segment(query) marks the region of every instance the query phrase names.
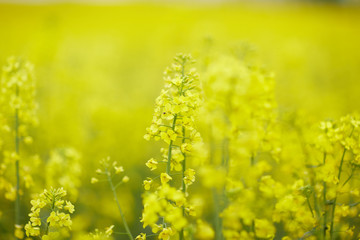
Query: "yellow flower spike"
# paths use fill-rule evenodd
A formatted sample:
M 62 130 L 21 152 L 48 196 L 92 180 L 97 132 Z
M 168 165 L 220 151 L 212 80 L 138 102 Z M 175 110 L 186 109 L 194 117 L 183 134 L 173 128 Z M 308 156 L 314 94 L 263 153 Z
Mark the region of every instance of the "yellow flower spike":
M 5 198 L 10 200 L 15 201 L 14 215 L 15 225 L 20 225 L 22 216 L 21 210 L 20 196 L 23 190 L 21 186 L 30 187 L 33 181 L 29 176 L 28 171 L 32 165 L 27 166 L 25 155 L 19 153 L 21 144 L 31 144 L 32 139 L 29 135 L 30 127 L 35 126 L 37 121 L 36 115 L 35 88 L 35 82 L 33 70 L 30 63 L 20 58 L 14 57 L 10 57 L 3 68 L 0 78 L 0 137 L 0 148 L 3 141 L 2 137 L 8 135 L 7 141 L 14 141 L 14 145 L 5 150 L 13 151 L 10 158 L 11 162 L 4 161 L 5 165 L 14 167 L 15 178 L 11 181 L 14 185 L 13 187 L 5 186 L 0 182 L 0 188 L 5 188 Z M 1 174 L 1 178 L 5 180 L 13 178 L 5 174 Z M 22 174 L 25 169 L 25 176 Z M 6 156 L 4 148 L 4 158 Z M 20 183 L 24 180 L 25 184 Z M 20 160 L 20 155 L 23 156 Z
M 155 99 L 155 107 L 151 125 L 146 130 L 145 139 L 163 140 L 168 145 L 160 150 L 163 161 L 160 162 L 166 163 L 166 170 L 160 174 L 160 178 L 161 186 L 157 188 L 155 192 L 149 192 L 143 201 L 144 207 L 142 219 L 144 226 L 150 225 L 154 233 L 161 231 L 159 235 L 159 239 L 168 239 L 175 234 L 180 233 L 179 239 L 183 240 L 185 235 L 183 229 L 188 222 L 185 215 L 186 193 L 186 188 L 195 181 L 195 171 L 191 169 L 187 171 L 184 166 L 187 165 L 186 161 L 191 158 L 194 141 L 201 140 L 200 135 L 197 131 L 195 126 L 194 117 L 202 101 L 200 91 L 200 83 L 198 75 L 195 70 L 188 67 L 193 61 L 190 55 L 178 54 L 174 59 L 175 63 L 170 66 L 165 72 L 165 85 L 161 92 L 160 96 Z M 181 187 L 177 188 L 168 183 L 172 180 L 171 171 L 178 171 L 182 173 Z M 152 171 L 158 168 L 159 162 L 153 158 L 146 162 L 146 166 Z M 142 182 L 145 190 L 149 191 L 153 183 L 152 179 L 148 178 Z M 163 226 L 157 227 L 157 223 L 161 217 L 163 220 Z M 166 227 L 168 223 L 170 227 Z
M 40 213 L 41 209 L 46 208 L 52 209 L 50 213 L 46 220 L 47 224 L 47 228 L 51 228 L 51 232 L 41 237 L 48 239 L 56 239 L 56 236 L 59 236 L 63 234 L 68 235 L 67 231 L 71 229 L 72 221 L 70 215 L 61 211 L 65 210 L 72 214 L 75 210 L 75 209 L 71 202 L 63 200 L 67 193 L 63 188 L 50 188 L 50 190 L 45 189 L 43 193 L 40 194 L 38 198 L 31 200 L 31 213 L 29 214 L 30 220 L 25 226 L 26 236 L 41 236 L 41 233 L 45 232 L 45 229 L 41 230 L 42 223 L 40 217 Z
M 172 177 L 170 176 L 166 173 L 161 173 L 160 179 L 162 184 L 164 184 L 170 181 L 171 179 L 172 181 Z

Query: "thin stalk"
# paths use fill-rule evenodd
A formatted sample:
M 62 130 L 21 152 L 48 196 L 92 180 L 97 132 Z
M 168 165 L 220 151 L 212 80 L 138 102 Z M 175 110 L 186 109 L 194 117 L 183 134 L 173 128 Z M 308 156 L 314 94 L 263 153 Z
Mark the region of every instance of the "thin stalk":
M 186 185 L 184 179 L 185 175 L 186 163 L 186 155 L 187 154 L 183 153 L 184 159 L 182 162 L 182 190 L 185 196 L 186 190 Z M 184 229 L 181 229 L 181 230 L 179 234 L 179 239 L 182 240 L 184 239 Z M 183 127 L 183 137 L 185 137 L 186 131 L 185 132 L 185 127 Z M 183 205 L 183 216 L 185 216 L 185 208 Z M 185 138 L 183 138 L 182 143 L 185 143 Z
M 184 181 L 186 165 L 186 155 L 187 154 L 183 153 L 184 159 L 182 163 L 182 190 L 185 195 L 186 192 L 186 185 Z M 181 73 L 183 79 L 185 75 L 185 62 L 184 60 L 182 64 L 182 68 Z M 182 240 L 184 239 L 184 229 L 181 229 L 180 233 L 179 231 L 179 239 Z M 185 143 L 185 135 L 186 137 L 185 127 L 182 128 L 183 132 L 183 136 L 182 143 Z M 180 96 L 183 95 L 183 90 L 184 82 L 182 82 L 181 87 L 179 91 Z M 185 216 L 185 208 L 183 205 L 183 216 Z M 173 129 L 175 126 L 176 122 L 173 122 Z
M 331 216 L 330 233 L 330 239 L 332 240 L 334 236 L 333 237 L 334 229 L 334 217 L 336 205 L 337 200 L 337 196 L 336 196 L 333 202 L 332 214 Z M 339 168 L 338 177 L 339 183 L 340 181 L 340 180 L 344 158 L 347 150 L 344 146 L 344 149 L 341 160 Z
M 256 233 L 255 222 L 253 219 L 252 224 L 252 226 L 251 227 L 254 234 L 254 239 L 257 240 L 258 240 L 257 234 Z
M 128 235 L 130 240 L 134 240 L 133 236 L 128 226 L 126 219 L 119 202 L 116 192 L 116 190 L 113 184 L 110 174 L 110 173 L 106 168 L 106 171 L 108 179 L 109 184 L 111 189 L 113 193 L 114 198 L 121 216 L 123 223 L 123 224 Z
M 215 217 L 215 232 L 216 236 L 215 239 L 219 240 L 223 239 L 222 234 L 222 223 L 220 217 L 219 218 L 220 213 L 221 209 L 220 211 L 219 195 L 215 187 L 212 189 L 214 205 Z
M 353 168 L 352 168 L 350 176 L 349 176 L 343 184 L 342 186 L 345 186 L 352 177 L 354 173 L 355 169 Z
M 15 211 L 15 223 L 16 225 L 20 225 L 20 196 L 19 192 L 20 188 L 20 170 L 19 172 L 20 167 L 19 160 L 20 146 L 19 127 L 19 113 L 18 108 L 16 108 L 15 113 L 15 151 L 17 156 L 16 157 L 15 164 L 16 184 L 16 192 Z M 16 95 L 18 98 L 19 94 L 19 88 L 17 84 L 16 86 Z
M 308 207 L 311 213 L 313 218 L 314 218 L 314 215 L 313 210 L 310 203 L 309 198 L 310 197 L 306 197 L 307 201 Z
M 169 176 L 170 174 L 171 164 L 172 150 L 173 140 L 170 140 L 170 142 L 168 150 L 168 160 L 166 168 L 166 172 Z M 174 117 L 172 125 L 172 130 L 176 129 L 175 128 L 177 118 L 177 114 L 175 114 Z
M 322 232 L 323 238 L 324 240 L 326 239 L 327 217 L 327 202 L 326 197 L 327 185 L 325 181 L 323 181 L 323 205 L 324 209 L 323 226 Z M 326 152 L 324 152 L 323 163 L 324 166 L 326 162 Z

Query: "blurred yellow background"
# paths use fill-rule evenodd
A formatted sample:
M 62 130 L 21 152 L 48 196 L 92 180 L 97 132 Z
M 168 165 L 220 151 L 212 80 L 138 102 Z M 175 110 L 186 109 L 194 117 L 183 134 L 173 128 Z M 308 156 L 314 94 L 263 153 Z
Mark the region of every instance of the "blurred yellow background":
M 303 109 L 317 120 L 340 116 L 359 109 L 360 93 L 360 8 L 353 6 L 316 4 L 212 4 L 206 5 L 125 3 L 117 6 L 105 5 L 57 4 L 49 5 L 22 5 L 0 4 L 0 64 L 4 65 L 6 58 L 13 55 L 22 57 L 34 63 L 38 89 L 37 96 L 40 125 L 34 131 L 34 144 L 31 151 L 39 154 L 41 159 L 47 160 L 52 149 L 72 146 L 81 153 L 82 185 L 77 203 L 77 213 L 82 219 L 74 219 L 74 229 L 88 230 L 95 226 L 104 227 L 119 219 L 118 215 L 113 213 L 114 203 L 106 186 L 91 186 L 92 190 L 88 186 L 100 159 L 109 155 L 123 165 L 132 181 L 121 192 L 120 200 L 127 205 L 127 217 L 136 233 L 140 231 L 142 181 L 145 175 L 144 162 L 158 151 L 154 144 L 143 140 L 145 129 L 151 121 L 154 101 L 163 84 L 163 71 L 177 52 L 191 53 L 198 61 L 197 66 L 201 74 L 204 58 L 209 51 L 232 52 L 240 56 L 249 52 L 269 70 L 276 73 L 276 97 L 281 111 Z M 6 232 L 7 220 L 5 211 L 1 220 L 1 231 Z

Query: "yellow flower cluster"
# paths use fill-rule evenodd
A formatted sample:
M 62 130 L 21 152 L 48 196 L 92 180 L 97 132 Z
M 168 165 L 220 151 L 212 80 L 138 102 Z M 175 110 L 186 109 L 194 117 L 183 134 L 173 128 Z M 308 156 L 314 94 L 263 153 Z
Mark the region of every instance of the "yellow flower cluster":
M 188 196 L 187 187 L 195 182 L 195 170 L 188 167 L 194 145 L 202 141 L 196 127 L 195 120 L 198 110 L 202 102 L 199 77 L 195 69 L 189 67 L 194 61 L 190 55 L 178 54 L 174 59 L 175 63 L 165 70 L 165 86 L 160 95 L 156 100 L 155 108 L 151 126 L 147 128 L 147 132 L 144 137 L 147 140 L 153 139 L 164 141 L 167 147 L 161 149 L 162 160 L 157 160 L 152 158 L 146 162 L 146 166 L 152 171 L 159 168 L 164 169 L 160 164 L 165 163 L 165 171 L 155 178 L 148 178 L 143 182 L 146 193 L 143 199 L 144 208 L 142 216 L 143 227 L 150 226 L 153 232 L 158 234 L 159 239 L 167 240 L 178 233 L 181 240 L 185 237 L 184 228 L 188 223 L 187 217 L 191 214 L 185 209 L 192 209 L 187 199 Z M 174 182 L 176 175 L 171 172 L 181 172 L 181 184 L 176 186 Z M 137 237 L 139 239 L 145 239 L 146 235 L 142 234 Z M 155 182 L 156 178 L 160 178 L 160 182 Z
M 71 196 L 71 200 L 76 200 L 78 195 L 78 190 L 81 185 L 80 177 L 82 172 L 82 169 L 80 163 L 81 159 L 81 155 L 78 151 L 73 148 L 59 148 L 51 151 L 50 156 L 47 162 L 45 167 L 46 175 L 46 182 L 48 186 L 60 186 L 67 190 L 68 194 Z
M 35 92 L 35 85 L 33 73 L 33 65 L 26 61 L 11 56 L 7 61 L 7 64 L 3 68 L 0 84 L 1 91 L 0 100 L 1 111 L 4 116 L 10 115 L 14 116 L 16 112 L 18 113 L 19 123 L 21 129 L 20 135 L 25 141 L 31 142 L 28 133 L 28 125 L 32 125 L 37 123 L 36 113 L 35 113 L 37 106 L 34 100 Z M 4 129 L 11 129 L 13 125 L 7 125 Z
M 33 140 L 29 133 L 30 126 L 37 124 L 35 94 L 35 83 L 33 73 L 33 65 L 19 58 L 10 57 L 2 70 L 0 82 L 0 148 L 2 160 L 0 167 L 0 191 L 5 190 L 5 198 L 15 202 L 15 229 L 14 233 L 17 238 L 22 238 L 21 223 L 21 216 L 20 197 L 23 193 L 23 187 L 30 188 L 33 184 L 33 178 L 30 173 L 32 169 L 30 163 L 22 160 L 26 159 L 31 160 L 31 157 L 25 155 L 20 149 L 23 144 L 31 144 Z
M 57 189 L 51 188 L 49 191 L 45 189 L 39 196 L 31 201 L 32 208 L 31 209 L 31 213 L 29 214 L 30 220 L 25 226 L 26 236 L 38 236 L 42 239 L 56 239 L 63 236 L 64 232 L 65 229 L 65 235 L 67 229 L 71 229 L 72 222 L 70 214 L 74 213 L 75 209 L 73 204 L 69 201 L 63 200 L 67 193 L 62 187 Z M 49 216 L 45 217 L 46 220 L 45 224 L 42 220 L 44 217 L 42 214 L 43 210 Z M 47 212 L 47 209 L 50 209 L 50 213 Z
M 101 167 L 94 171 L 97 175 L 90 179 L 91 184 L 107 182 L 112 194 L 113 204 L 108 204 L 108 199 L 103 197 L 104 215 L 111 216 L 115 207 L 119 211 L 123 232 L 116 232 L 117 223 L 101 231 L 97 230 L 89 234 L 87 230 L 97 224 L 86 219 L 87 215 L 81 214 L 75 218 L 69 216 L 76 210 L 72 203 L 77 199 L 82 179 L 82 165 L 81 154 L 72 148 L 55 148 L 43 162 L 38 156 L 33 157 L 29 155 L 30 150 L 21 144 L 33 142 L 29 134 L 29 126 L 36 123 L 32 69 L 27 62 L 11 58 L 3 70 L 1 81 L 0 110 L 0 190 L 5 192 L 5 198 L 15 202 L 14 232 L 5 232 L 5 237 L 14 235 L 16 239 L 115 239 L 118 234 L 129 240 L 144 240 L 148 239 L 175 240 L 196 239 L 200 240 L 315 239 L 358 239 L 360 235 L 358 225 L 360 214 L 360 115 L 356 113 L 342 117 L 323 121 L 313 120 L 309 114 L 289 111 L 277 107 L 274 95 L 275 75 L 232 54 L 215 54 L 211 53 L 206 60 L 201 79 L 192 65 L 194 61 L 190 55 L 178 54 L 174 59 L 174 63 L 165 72 L 165 85 L 156 101 L 152 122 L 146 130 L 145 139 L 159 141 L 161 147 L 158 155 L 144 162 L 149 175 L 144 177 L 142 185 L 145 190 L 142 196 L 141 222 L 144 232 L 133 236 L 136 224 L 127 221 L 131 215 L 124 217 L 139 201 L 128 204 L 124 213 L 123 203 L 130 202 L 135 194 L 126 194 L 118 189 L 126 183 L 135 183 L 126 174 L 123 166 L 107 157 L 100 161 Z M 28 223 L 24 226 L 21 218 L 27 196 L 37 196 L 30 201 L 31 207 Z M 42 186 L 56 186 L 38 195 L 32 193 Z M 33 179 L 31 173 L 36 169 L 47 172 Z M 1 224 L 7 214 L 2 209 Z M 64 198 L 69 192 L 71 202 Z M 70 234 L 71 227 L 77 230 Z M 42 156 L 49 153 L 38 152 Z
M 101 240 L 108 239 L 112 239 L 113 231 L 114 225 L 110 225 L 112 226 L 107 227 L 104 232 L 100 231 L 97 229 L 96 228 L 94 233 L 90 233 L 89 235 L 91 239 Z
M 6 172 L 12 171 L 12 169 L 19 161 L 20 157 L 19 150 L 21 141 L 27 144 L 32 143 L 32 138 L 29 134 L 29 126 L 37 124 L 37 120 L 35 112 L 37 107 L 34 99 L 35 93 L 35 85 L 33 73 L 33 65 L 26 61 L 11 56 L 7 61 L 6 65 L 3 67 L 0 82 L 0 151 L 3 151 L 3 160 L 0 166 L 0 190 L 5 189 L 5 198 L 14 201 L 21 192 L 12 176 L 6 175 Z M 19 169 L 16 165 L 16 168 L 22 171 L 21 177 L 24 181 L 26 187 L 31 187 L 33 180 L 27 168 Z M 8 143 L 3 146 L 4 141 Z
M 276 194 L 273 189 L 277 188 L 276 184 L 268 174 L 272 169 L 271 164 L 276 162 L 281 149 L 278 140 L 276 120 L 276 104 L 274 98 L 274 76 L 261 68 L 254 66 L 248 66 L 247 63 L 230 54 L 226 55 L 213 55 L 208 59 L 204 75 L 205 106 L 202 113 L 207 132 L 204 136 L 207 148 L 206 153 L 203 157 L 206 165 L 202 167 L 200 173 L 203 185 L 211 190 L 213 196 L 214 222 L 216 239 L 272 239 L 275 235 L 275 227 L 272 222 L 270 209 L 267 200 Z

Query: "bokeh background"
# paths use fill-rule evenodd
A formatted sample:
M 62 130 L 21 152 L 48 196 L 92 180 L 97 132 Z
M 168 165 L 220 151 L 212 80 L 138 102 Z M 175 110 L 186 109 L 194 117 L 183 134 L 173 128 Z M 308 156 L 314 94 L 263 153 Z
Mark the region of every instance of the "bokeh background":
M 110 156 L 123 165 L 131 181 L 119 191 L 120 200 L 126 207 L 127 217 L 134 232 L 140 232 L 142 181 L 148 173 L 143 163 L 158 152 L 157 147 L 143 139 L 146 127 L 151 121 L 154 101 L 163 85 L 163 71 L 171 62 L 174 55 L 179 52 L 191 53 L 198 61 L 197 66 L 201 72 L 203 59 L 209 51 L 231 52 L 241 57 L 250 54 L 267 69 L 276 73 L 276 96 L 280 111 L 305 111 L 314 119 L 334 118 L 360 109 L 360 8 L 356 1 L 290 1 L 222 2 L 218 1 L 180 2 L 143 2 L 81 1 L 75 2 L 43 1 L 2 1 L 0 5 L 0 65 L 4 64 L 8 56 L 20 56 L 34 63 L 38 88 L 37 93 L 39 126 L 33 130 L 34 142 L 29 151 L 38 154 L 42 161 L 48 162 L 54 149 L 73 148 L 81 155 L 79 162 L 82 170 L 78 176 L 80 180 L 73 231 L 89 231 L 96 227 L 102 228 L 117 222 L 119 227 L 120 220 L 106 184 L 90 185 L 90 180 L 103 157 Z M 5 234 L 12 231 L 8 224 L 12 221 L 11 203 L 2 200 L 3 212 L 0 222 L 0 232 Z M 40 171 L 35 183 L 42 181 L 46 172 Z M 24 199 L 23 210 L 28 211 L 28 199 Z

